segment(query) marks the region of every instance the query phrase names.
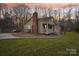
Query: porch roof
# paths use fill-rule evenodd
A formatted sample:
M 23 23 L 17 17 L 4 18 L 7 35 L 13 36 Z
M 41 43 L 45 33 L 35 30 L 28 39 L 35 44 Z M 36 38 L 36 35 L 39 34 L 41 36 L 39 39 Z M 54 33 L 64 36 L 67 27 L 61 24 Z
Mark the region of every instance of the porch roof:
M 48 21 L 55 18 L 51 17 L 42 17 L 44 18 L 40 18 L 37 20 Z

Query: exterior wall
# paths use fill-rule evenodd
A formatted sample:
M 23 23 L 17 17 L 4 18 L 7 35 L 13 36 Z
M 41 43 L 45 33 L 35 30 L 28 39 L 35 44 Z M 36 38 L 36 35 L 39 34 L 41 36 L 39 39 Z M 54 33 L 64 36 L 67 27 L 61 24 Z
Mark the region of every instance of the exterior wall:
M 31 31 L 32 33 L 32 20 L 31 20 L 26 24 L 24 26 L 24 32 L 28 32 Z
M 44 29 L 42 25 L 42 22 L 38 21 L 38 31 L 40 34 L 44 33 Z

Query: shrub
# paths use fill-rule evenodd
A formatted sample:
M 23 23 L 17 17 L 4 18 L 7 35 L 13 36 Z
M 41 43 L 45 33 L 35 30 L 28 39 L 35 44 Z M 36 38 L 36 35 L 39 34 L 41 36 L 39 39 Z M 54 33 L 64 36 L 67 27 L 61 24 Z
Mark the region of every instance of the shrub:
M 79 23 L 77 22 L 76 21 L 75 28 L 76 32 L 79 33 Z

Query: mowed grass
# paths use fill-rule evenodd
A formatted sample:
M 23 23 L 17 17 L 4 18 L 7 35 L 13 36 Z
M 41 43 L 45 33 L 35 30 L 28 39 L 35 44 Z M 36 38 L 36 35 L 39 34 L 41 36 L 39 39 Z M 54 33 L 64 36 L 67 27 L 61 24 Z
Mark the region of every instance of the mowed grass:
M 79 34 L 74 32 L 69 32 L 67 33 L 61 37 L 57 38 L 45 38 L 47 39 L 43 38 L 45 39 L 41 38 L 27 38 L 13 39 L 0 40 L 0 55 L 7 56 L 7 55 L 10 56 L 21 56 L 25 55 L 26 56 L 55 56 L 59 55 L 57 56 L 68 55 L 79 55 Z M 76 49 L 75 53 L 74 51 L 67 51 L 67 49 Z

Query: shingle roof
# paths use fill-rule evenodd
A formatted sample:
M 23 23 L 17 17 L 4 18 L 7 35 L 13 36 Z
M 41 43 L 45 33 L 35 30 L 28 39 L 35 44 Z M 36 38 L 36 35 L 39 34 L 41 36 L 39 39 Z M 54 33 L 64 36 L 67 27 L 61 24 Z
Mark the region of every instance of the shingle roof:
M 40 18 L 37 20 L 49 21 L 51 19 L 55 19 L 52 17 L 42 17 L 44 18 Z

